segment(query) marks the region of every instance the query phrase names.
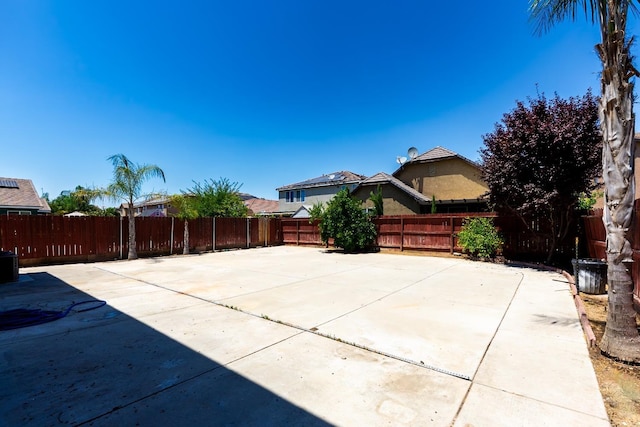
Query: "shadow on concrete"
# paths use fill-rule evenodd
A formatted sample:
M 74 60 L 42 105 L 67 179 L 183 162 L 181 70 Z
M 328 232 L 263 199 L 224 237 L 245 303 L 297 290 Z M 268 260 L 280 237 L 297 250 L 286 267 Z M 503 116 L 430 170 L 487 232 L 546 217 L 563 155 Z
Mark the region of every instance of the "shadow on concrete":
M 295 425 L 326 426 L 326 422 L 259 385 L 106 304 L 101 308 L 80 313 L 73 312 L 63 319 L 30 327 L 0 332 L 0 425 L 12 426 L 87 425 L 251 425 L 269 426 Z M 46 272 L 20 276 L 24 280 L 0 286 L 0 312 L 17 308 L 36 308 L 50 310 L 63 310 L 73 303 L 94 298 Z

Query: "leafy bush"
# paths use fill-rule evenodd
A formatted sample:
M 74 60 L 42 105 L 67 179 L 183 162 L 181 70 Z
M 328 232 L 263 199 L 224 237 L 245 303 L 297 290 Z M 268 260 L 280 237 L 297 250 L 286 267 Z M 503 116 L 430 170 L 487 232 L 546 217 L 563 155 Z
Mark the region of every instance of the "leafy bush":
M 578 199 L 578 203 L 577 207 L 579 210 L 583 210 L 590 211 L 596 203 L 598 198 L 603 197 L 603 191 L 598 191 L 594 190 L 588 195 L 584 192 L 580 193 Z
M 334 239 L 334 246 L 344 249 L 345 252 L 350 252 L 361 251 L 372 247 L 375 242 L 376 236 L 376 229 L 368 214 L 363 211 L 361 201 L 350 196 L 348 190 L 343 189 L 327 204 L 320 218 L 321 220 L 319 225 L 321 238 L 326 245 L 331 237 Z
M 493 256 L 502 245 L 504 241 L 495 227 L 491 218 L 475 218 L 471 219 L 467 218 L 464 222 L 461 230 L 458 234 L 458 241 L 465 251 L 474 256 L 487 257 Z

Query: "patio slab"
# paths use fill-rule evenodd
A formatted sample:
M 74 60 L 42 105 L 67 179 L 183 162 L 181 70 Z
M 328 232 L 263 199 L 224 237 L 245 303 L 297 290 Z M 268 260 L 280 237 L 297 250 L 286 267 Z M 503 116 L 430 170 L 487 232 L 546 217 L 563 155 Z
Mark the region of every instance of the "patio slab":
M 173 425 L 190 423 L 208 425 L 491 425 L 609 425 L 567 282 L 560 274 L 456 259 L 386 254 L 341 255 L 320 249 L 288 246 L 119 262 L 22 268 L 20 283 L 0 285 L 0 311 L 20 307 L 62 310 L 72 303 L 93 298 L 106 300 L 107 305 L 42 325 L 0 332 L 0 375 L 7 385 L 0 390 L 0 425 Z

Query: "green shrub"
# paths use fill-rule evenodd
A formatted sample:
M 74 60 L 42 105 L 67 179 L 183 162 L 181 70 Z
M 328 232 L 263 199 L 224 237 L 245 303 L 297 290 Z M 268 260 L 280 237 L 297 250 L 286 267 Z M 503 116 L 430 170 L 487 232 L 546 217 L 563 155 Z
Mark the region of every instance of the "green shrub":
M 351 197 L 346 189 L 343 189 L 327 204 L 321 216 L 321 220 L 319 225 L 321 238 L 326 245 L 331 237 L 334 239 L 334 247 L 343 248 L 345 252 L 352 252 L 365 250 L 370 248 L 374 245 L 376 237 L 376 229 L 374 224 L 369 216 L 362 208 L 362 201 Z
M 503 240 L 499 233 L 495 227 L 491 218 L 475 218 L 471 219 L 467 218 L 464 222 L 461 230 L 458 234 L 458 241 L 464 250 L 474 256 L 485 257 L 490 257 L 496 254 L 497 250 L 503 245 Z

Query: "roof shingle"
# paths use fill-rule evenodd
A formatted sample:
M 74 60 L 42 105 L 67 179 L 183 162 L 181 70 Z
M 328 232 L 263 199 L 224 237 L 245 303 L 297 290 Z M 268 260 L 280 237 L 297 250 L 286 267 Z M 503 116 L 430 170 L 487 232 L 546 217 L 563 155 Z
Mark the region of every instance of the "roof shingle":
M 37 209 L 46 212 L 50 212 L 50 209 L 46 201 L 39 196 L 31 180 L 27 179 L 11 178 L 0 177 L 0 181 L 14 181 L 17 186 L 12 185 L 0 186 L 0 207 L 5 208 Z

